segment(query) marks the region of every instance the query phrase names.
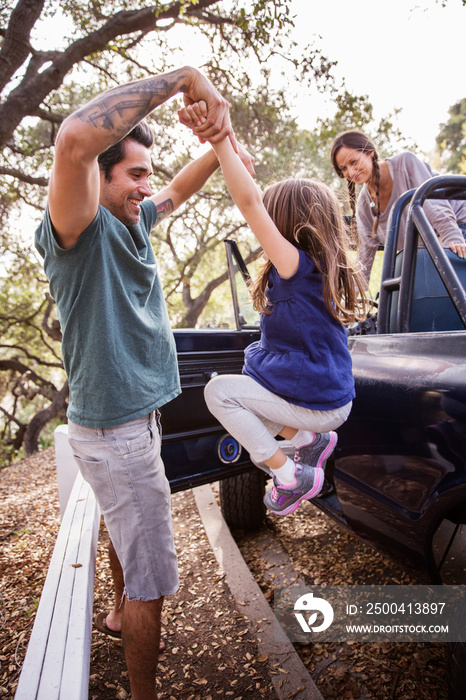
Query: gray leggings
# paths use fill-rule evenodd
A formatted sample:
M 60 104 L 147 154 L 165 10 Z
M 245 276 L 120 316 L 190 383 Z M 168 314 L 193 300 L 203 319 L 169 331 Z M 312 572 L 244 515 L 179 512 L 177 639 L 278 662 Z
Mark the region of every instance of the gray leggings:
M 326 411 L 312 410 L 290 403 L 269 391 L 247 375 L 220 375 L 213 378 L 205 387 L 205 398 L 208 408 L 230 434 L 248 451 L 253 461 L 259 463 L 271 458 L 282 445 L 275 438 L 285 426 L 321 433 L 335 430 L 346 421 L 351 410 L 352 402 L 334 410 Z

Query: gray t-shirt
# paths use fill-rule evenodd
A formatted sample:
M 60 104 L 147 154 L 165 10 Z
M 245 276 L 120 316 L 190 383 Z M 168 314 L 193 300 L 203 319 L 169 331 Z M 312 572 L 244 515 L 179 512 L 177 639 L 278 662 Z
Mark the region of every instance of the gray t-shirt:
M 376 236 L 372 237 L 372 228 L 374 220 L 374 209 L 371 205 L 372 199 L 365 184 L 361 189 L 357 202 L 356 212 L 358 233 L 360 240 L 360 259 L 362 263 L 366 280 L 368 280 L 376 252 L 380 243 L 384 244 L 386 240 L 388 219 L 392 206 L 401 195 L 411 189 L 417 187 L 435 175 L 429 166 L 412 153 L 406 152 L 386 159 L 393 182 L 392 194 L 387 206 L 380 216 Z M 453 200 L 449 202 L 439 200 L 425 203 L 424 208 L 428 218 L 440 239 L 443 246 L 447 247 L 452 243 L 464 243 L 464 238 L 458 224 L 466 222 L 466 201 L 457 201 Z M 404 246 L 407 211 L 407 206 L 403 213 L 400 224 L 400 234 L 398 240 L 398 249 L 401 250 Z
M 69 419 L 78 424 L 94 428 L 106 428 L 125 423 L 148 413 L 171 400 L 180 393 L 176 351 L 154 253 L 148 236 L 158 217 L 155 205 L 149 199 L 142 204 L 140 224 L 126 227 L 101 205 L 95 219 L 70 249 L 62 249 L 54 236 L 48 209 L 35 235 L 35 245 L 44 260 L 44 269 L 50 283 L 51 296 L 55 299 L 63 335 L 62 348 L 64 365 L 70 385 Z

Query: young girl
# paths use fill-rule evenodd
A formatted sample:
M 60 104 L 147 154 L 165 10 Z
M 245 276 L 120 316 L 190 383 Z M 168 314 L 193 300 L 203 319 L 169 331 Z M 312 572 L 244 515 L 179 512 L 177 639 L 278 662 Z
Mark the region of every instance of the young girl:
M 352 211 L 357 220 L 357 229 L 360 242 L 360 258 L 367 283 L 379 244 L 385 244 L 389 214 L 392 206 L 401 194 L 420 185 L 435 174 L 428 165 L 408 151 L 380 161 L 374 143 L 360 131 L 346 131 L 339 134 L 334 140 L 331 151 L 331 161 L 336 173 L 347 180 L 349 198 Z M 466 229 L 466 201 L 432 201 L 425 204 L 426 213 L 443 245 L 449 248 L 462 258 L 466 256 L 466 246 L 463 234 Z M 398 250 L 403 248 L 407 208 L 403 215 L 403 225 L 398 243 Z M 356 201 L 356 185 L 363 186 Z
M 253 461 L 266 463 L 273 477 L 273 486 L 265 495 L 264 502 L 271 511 L 283 515 L 293 512 L 303 500 L 318 496 L 324 481 L 324 468 L 337 443 L 336 429 L 348 418 L 355 393 L 351 359 L 347 345 L 347 334 L 342 323 L 356 320 L 358 307 L 357 294 L 358 288 L 364 301 L 362 281 L 353 268 L 348 255 L 349 241 L 345 232 L 337 199 L 328 187 L 313 180 L 289 180 L 280 182 L 268 188 L 262 201 L 259 191 L 228 139 L 213 144 L 230 193 L 263 249 L 267 260 L 252 289 L 253 304 L 261 312 L 261 340 L 246 348 L 243 375 L 218 375 L 204 389 L 208 407 L 230 434 L 247 449 Z M 180 110 L 180 121 L 194 128 L 205 118 L 202 103 Z M 296 449 L 294 462 L 282 451 L 277 435 L 289 440 Z

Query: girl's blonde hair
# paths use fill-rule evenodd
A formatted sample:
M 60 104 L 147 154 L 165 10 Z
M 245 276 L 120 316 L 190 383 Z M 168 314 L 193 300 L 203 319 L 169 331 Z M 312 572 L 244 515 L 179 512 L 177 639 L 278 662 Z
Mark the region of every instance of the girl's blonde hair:
M 351 246 L 349 233 L 344 223 L 337 197 L 327 185 L 312 179 L 289 179 L 270 185 L 265 191 L 263 198 L 265 208 L 282 235 L 299 249 L 309 254 L 323 277 L 323 296 L 326 307 L 333 318 L 346 323 L 365 318 L 366 302 L 363 279 L 358 270 L 356 261 L 352 261 L 350 253 Z M 271 314 L 270 304 L 267 300 L 266 289 L 272 266 L 271 261 L 266 261 L 251 288 L 254 308 L 261 313 Z

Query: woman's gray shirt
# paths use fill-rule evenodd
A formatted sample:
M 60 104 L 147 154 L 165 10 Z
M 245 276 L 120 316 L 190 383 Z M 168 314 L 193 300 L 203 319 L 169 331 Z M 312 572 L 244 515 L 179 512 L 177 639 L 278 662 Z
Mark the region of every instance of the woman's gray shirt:
M 390 210 L 400 195 L 413 188 L 417 187 L 436 174 L 429 166 L 412 153 L 406 152 L 386 159 L 393 182 L 393 187 L 391 197 L 387 206 L 380 216 L 376 236 L 372 237 L 372 230 L 374 219 L 374 212 L 373 201 L 366 186 L 363 185 L 357 201 L 357 207 L 356 212 L 358 233 L 360 240 L 360 251 L 359 255 L 366 281 L 368 281 L 376 252 L 380 244 L 385 244 L 387 232 L 387 227 Z M 426 202 L 425 211 L 444 247 L 448 247 L 452 243 L 464 243 L 464 237 L 458 225 L 466 222 L 466 201 L 454 201 L 448 202 L 444 201 Z M 402 216 L 397 248 L 401 250 L 404 246 L 407 211 L 406 207 Z

